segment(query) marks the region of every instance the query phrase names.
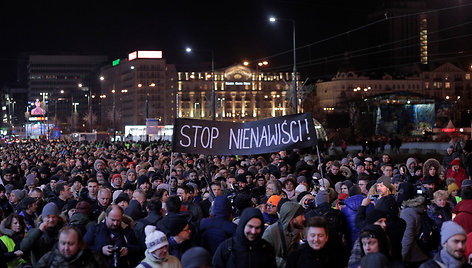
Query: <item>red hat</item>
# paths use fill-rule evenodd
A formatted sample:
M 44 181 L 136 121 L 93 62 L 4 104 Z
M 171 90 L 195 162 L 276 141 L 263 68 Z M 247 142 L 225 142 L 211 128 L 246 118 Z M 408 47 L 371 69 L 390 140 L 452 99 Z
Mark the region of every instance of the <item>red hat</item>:
M 117 178 L 123 179 L 122 178 L 120 174 L 115 174 L 112 176 L 112 180 L 110 181 L 115 182 L 113 181 Z
M 451 162 L 451 166 L 458 165 L 460 165 L 460 160 L 456 159 Z

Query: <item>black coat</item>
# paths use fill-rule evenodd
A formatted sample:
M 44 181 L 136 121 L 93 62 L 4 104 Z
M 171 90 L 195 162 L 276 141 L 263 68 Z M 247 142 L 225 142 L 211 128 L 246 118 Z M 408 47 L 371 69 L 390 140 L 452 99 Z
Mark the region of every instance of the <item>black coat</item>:
M 245 226 L 250 219 L 255 218 L 260 219 L 263 225 L 263 220 L 262 213 L 258 210 L 254 208 L 246 208 L 242 214 L 235 235 L 221 243 L 217 249 L 213 257 L 213 268 L 221 268 L 225 267 L 230 268 L 237 268 L 241 267 L 248 268 L 276 268 L 275 253 L 273 247 L 266 241 L 262 239 L 263 231 L 262 229 L 259 237 L 254 241 L 249 241 L 246 237 L 244 233 Z
M 326 244 L 323 248 L 319 250 L 315 250 L 310 247 L 307 242 L 300 247 L 300 248 L 289 255 L 287 262 L 286 268 L 314 268 L 319 267 L 340 268 L 345 267 L 345 265 L 342 258 L 339 258 L 337 250 L 333 250 L 334 248 L 330 247 Z

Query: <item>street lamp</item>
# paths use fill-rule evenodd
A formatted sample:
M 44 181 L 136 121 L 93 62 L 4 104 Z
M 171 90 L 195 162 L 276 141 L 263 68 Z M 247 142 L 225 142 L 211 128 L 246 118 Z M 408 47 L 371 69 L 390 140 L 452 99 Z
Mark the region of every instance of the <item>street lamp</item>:
M 89 125 L 90 133 L 92 133 L 92 113 L 91 96 L 91 88 L 89 87 L 83 87 L 83 85 L 84 84 L 80 83 L 78 85 L 79 88 L 83 88 L 84 91 L 88 91 L 88 94 L 86 96 L 88 99 L 89 121 Z
M 293 100 L 292 98 L 293 114 L 299 113 L 298 112 L 297 89 L 297 85 L 296 66 L 296 29 L 295 20 L 291 19 L 284 19 L 280 18 L 270 17 L 269 20 L 272 24 L 279 20 L 282 21 L 290 21 L 292 22 L 293 30 L 293 90 Z
M 212 50 L 200 50 L 203 51 L 211 52 L 211 59 L 212 63 L 211 72 L 211 81 L 212 85 L 211 90 L 211 96 L 212 114 L 212 120 L 215 121 L 216 119 L 216 106 L 215 95 L 214 76 L 214 51 Z M 187 53 L 191 53 L 193 51 L 192 48 L 188 47 L 187 46 L 186 51 Z

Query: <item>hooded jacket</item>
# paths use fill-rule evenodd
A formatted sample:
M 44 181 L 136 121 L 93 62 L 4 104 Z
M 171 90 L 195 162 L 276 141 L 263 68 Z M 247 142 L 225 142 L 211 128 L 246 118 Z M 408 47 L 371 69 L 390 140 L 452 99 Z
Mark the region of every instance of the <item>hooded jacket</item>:
M 423 196 L 419 196 L 412 199 L 403 202 L 404 209 L 400 212 L 400 217 L 405 220 L 406 224 L 406 228 L 402 240 L 402 253 L 403 261 L 408 262 L 419 262 L 427 260 L 428 256 L 424 253 L 417 243 L 416 238 L 419 234 L 421 226 L 421 215 L 425 213 L 425 204 L 424 206 L 425 199 Z
M 346 199 L 344 202 L 345 206 L 340 210 L 344 215 L 346 219 L 348 231 L 348 240 L 351 250 L 359 235 L 360 229 L 355 225 L 355 220 L 357 212 L 362 203 L 362 200 L 366 197 L 363 195 L 356 195 Z M 365 214 L 367 213 L 374 207 L 373 204 L 369 204 L 366 208 Z
M 467 233 L 468 233 L 472 232 L 472 199 L 468 200 L 463 200 L 457 204 L 454 208 L 452 212 L 456 214 L 456 218 L 455 216 L 454 221 L 455 222 L 464 228 Z
M 254 208 L 246 208 L 242 214 L 235 234 L 233 237 L 226 240 L 218 247 L 213 257 L 213 268 L 221 268 L 225 267 L 230 268 L 237 268 L 241 267 L 248 268 L 257 268 L 261 267 L 274 268 L 276 267 L 275 255 L 273 247 L 266 241 L 262 239 L 264 229 L 262 213 L 258 210 Z M 255 241 L 249 241 L 245 234 L 245 226 L 252 218 L 258 218 L 261 222 L 261 232 Z
M 231 207 L 230 202 L 227 198 L 222 196 L 218 196 L 215 200 L 212 211 L 214 217 L 208 218 L 204 218 L 200 223 L 201 242 L 203 247 L 204 247 L 213 255 L 220 244 L 227 239 L 231 237 L 236 233 L 237 225 L 232 222 L 229 217 L 231 212 Z
M 289 228 L 290 222 L 294 217 L 297 211 L 301 207 L 298 203 L 292 202 L 285 202 L 282 206 L 280 212 L 280 217 L 278 222 L 282 224 L 284 234 L 285 238 L 286 248 L 286 256 L 283 256 L 283 244 L 278 223 L 270 225 L 264 233 L 263 238 L 273 246 L 275 250 L 277 266 L 280 267 L 285 267 L 286 263 L 286 259 L 291 252 L 298 248 L 298 244 L 302 237 L 302 230 L 297 229 L 290 231 Z

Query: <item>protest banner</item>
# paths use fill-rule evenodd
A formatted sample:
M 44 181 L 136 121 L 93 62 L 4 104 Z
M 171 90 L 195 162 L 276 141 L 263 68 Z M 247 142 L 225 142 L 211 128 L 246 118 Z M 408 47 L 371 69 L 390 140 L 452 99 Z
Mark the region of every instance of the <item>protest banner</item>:
M 316 135 L 313 120 L 310 113 L 306 113 L 265 119 L 256 121 L 241 123 L 202 120 L 179 118 L 175 119 L 172 146 L 174 152 L 214 155 L 247 155 L 267 153 L 290 149 L 311 147 L 316 145 Z

